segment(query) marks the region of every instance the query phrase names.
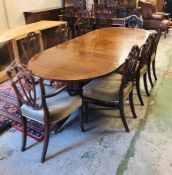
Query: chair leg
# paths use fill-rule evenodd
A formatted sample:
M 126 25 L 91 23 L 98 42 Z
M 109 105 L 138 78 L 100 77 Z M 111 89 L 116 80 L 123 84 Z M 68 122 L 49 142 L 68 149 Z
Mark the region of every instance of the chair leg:
M 50 132 L 49 125 L 44 125 L 45 129 L 44 130 L 45 134 L 44 132 L 44 140 L 42 154 L 41 159 L 41 163 L 44 163 L 45 162 L 45 158 L 48 146 L 49 142 L 49 134 Z
M 136 80 L 136 88 L 138 97 L 141 105 L 144 106 L 144 103 L 141 95 L 140 86 L 140 77 L 137 77 Z
M 82 132 L 85 132 L 84 124 L 85 116 L 84 105 L 85 105 L 83 101 L 82 102 L 82 106 L 81 104 L 80 111 L 81 111 L 80 114 L 80 127 Z
M 88 122 L 88 111 L 89 113 L 88 108 L 88 102 L 85 102 L 84 107 L 85 120 L 85 122 Z
M 148 66 L 148 75 L 149 81 L 151 85 L 152 88 L 154 86 L 153 83 L 151 75 L 151 62 Z
M 126 131 L 127 132 L 129 132 L 129 130 L 125 116 L 124 109 L 124 104 L 123 100 L 120 100 L 119 104 L 120 116 Z
M 155 66 L 155 59 L 152 63 L 152 66 L 153 74 L 156 81 L 157 79 Z
M 145 91 L 148 97 L 149 95 L 150 97 L 150 94 L 148 90 L 147 81 L 147 74 L 146 72 L 143 76 L 144 83 Z
M 23 116 L 21 117 L 22 127 L 22 145 L 21 150 L 22 152 L 25 151 L 26 146 L 27 132 L 27 119 Z
M 136 115 L 133 101 L 133 90 L 132 90 L 129 95 L 129 99 L 131 111 L 133 115 L 134 118 L 137 118 L 137 115 Z

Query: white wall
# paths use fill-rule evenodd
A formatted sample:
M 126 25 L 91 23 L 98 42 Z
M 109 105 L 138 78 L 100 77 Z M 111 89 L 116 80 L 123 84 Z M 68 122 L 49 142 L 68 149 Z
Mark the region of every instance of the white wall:
M 6 14 L 4 6 L 3 0 L 0 0 L 0 32 L 1 32 L 7 29 L 8 28 L 7 17 L 6 19 Z
M 25 22 L 23 14 L 24 11 L 28 11 L 41 9 L 55 7 L 61 7 L 61 0 L 4 0 L 5 2 L 6 7 L 7 11 L 7 15 L 9 24 L 9 27 L 13 27 L 25 24 Z

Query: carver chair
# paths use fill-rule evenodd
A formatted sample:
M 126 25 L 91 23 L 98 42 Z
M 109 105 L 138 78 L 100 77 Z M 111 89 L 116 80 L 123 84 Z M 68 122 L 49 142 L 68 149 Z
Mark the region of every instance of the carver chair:
M 45 160 L 47 150 L 49 141 L 50 128 L 50 124 L 53 123 L 53 124 L 58 122 L 63 121 L 71 115 L 75 110 L 79 108 L 81 104 L 81 100 L 79 96 L 71 97 L 66 90 L 66 86 L 59 89 L 58 90 L 50 86 L 45 85 L 42 78 L 36 79 L 32 76 L 31 72 L 27 69 L 25 65 L 18 65 L 12 68 L 7 71 L 8 76 L 17 96 L 19 108 L 19 111 L 21 115 L 22 125 L 22 144 L 21 151 L 25 151 L 26 146 L 27 132 L 27 119 L 31 119 L 40 123 L 44 124 L 44 140 L 41 160 L 42 164 Z M 12 76 L 14 71 L 16 74 L 15 78 Z M 63 124 L 64 122 L 60 123 Z
M 140 49 L 139 51 L 138 46 L 133 46 L 133 52 L 130 52 L 125 62 L 123 71 L 122 75 L 116 73 L 112 73 L 108 75 L 101 78 L 98 78 L 92 81 L 83 87 L 82 98 L 82 117 L 81 122 L 82 130 L 85 131 L 84 125 L 84 121 L 87 120 L 88 115 L 87 113 L 88 103 L 91 103 L 107 107 L 118 108 L 120 112 L 120 116 L 126 131 L 129 132 L 129 129 L 125 118 L 124 107 L 124 103 L 125 99 L 129 96 L 130 107 L 134 118 L 137 118 L 134 107 L 133 100 L 133 84 L 134 76 L 136 72 L 136 66 L 138 61 Z

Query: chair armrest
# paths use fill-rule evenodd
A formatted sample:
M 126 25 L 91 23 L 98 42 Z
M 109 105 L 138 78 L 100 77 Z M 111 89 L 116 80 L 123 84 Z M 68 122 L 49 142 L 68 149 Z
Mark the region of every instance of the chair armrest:
M 163 20 L 163 16 L 161 15 L 156 14 L 152 14 L 152 19 L 157 20 Z
M 49 98 L 54 96 L 60 93 L 64 90 L 67 89 L 67 86 L 65 86 L 57 90 L 52 93 L 48 94 L 45 95 L 45 98 Z

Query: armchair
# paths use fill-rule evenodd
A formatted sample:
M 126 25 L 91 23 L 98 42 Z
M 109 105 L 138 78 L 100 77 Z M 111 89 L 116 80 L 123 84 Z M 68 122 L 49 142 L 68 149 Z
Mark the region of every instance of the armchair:
M 158 29 L 161 26 L 162 27 L 164 32 L 165 32 L 165 37 L 168 32 L 169 22 L 169 20 L 165 20 L 162 16 L 163 15 L 153 14 L 153 8 L 151 3 L 149 2 L 140 1 L 141 10 L 142 16 L 144 23 L 143 28 L 150 30 Z

